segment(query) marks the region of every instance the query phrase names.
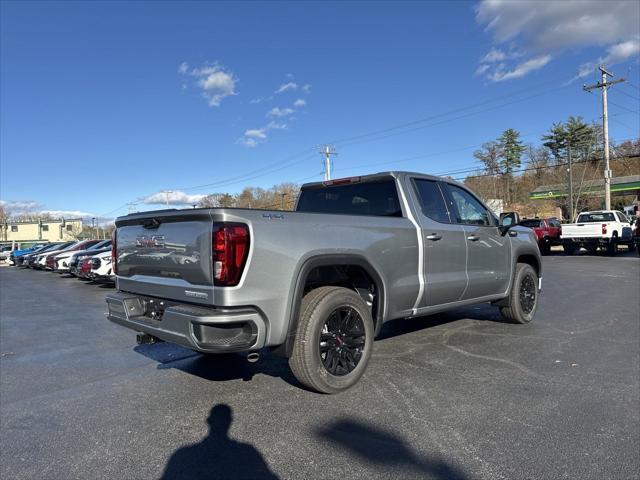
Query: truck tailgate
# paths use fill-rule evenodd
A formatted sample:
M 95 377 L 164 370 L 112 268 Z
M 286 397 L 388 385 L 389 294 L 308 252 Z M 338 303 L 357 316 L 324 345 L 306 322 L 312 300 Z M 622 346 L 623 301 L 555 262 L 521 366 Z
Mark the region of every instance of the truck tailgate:
M 207 212 L 197 211 L 192 214 L 182 211 L 173 213 L 166 212 L 125 219 L 117 222 L 117 271 L 119 286 L 121 290 L 179 300 L 186 300 L 198 303 L 209 303 L 212 298 L 212 220 Z
M 602 225 L 599 223 L 586 223 L 582 224 L 568 224 L 562 226 L 562 238 L 578 238 L 599 237 L 603 237 L 602 230 Z

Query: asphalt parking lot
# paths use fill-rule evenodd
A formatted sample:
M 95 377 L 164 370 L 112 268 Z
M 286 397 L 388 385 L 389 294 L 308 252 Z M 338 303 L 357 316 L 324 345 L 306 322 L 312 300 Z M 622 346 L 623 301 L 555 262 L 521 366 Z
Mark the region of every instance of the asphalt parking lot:
M 497 309 L 483 305 L 423 318 L 391 322 L 385 326 L 364 379 L 352 389 L 338 396 L 323 396 L 300 388 L 282 358 L 267 356 L 252 365 L 239 355 L 209 358 L 166 344 L 136 346 L 134 333 L 105 321 L 103 298 L 108 289 L 51 273 L 0 268 L 0 441 L 1 477 L 6 479 L 167 478 L 448 478 L 625 479 L 640 476 L 640 324 L 640 260 L 629 253 L 613 258 L 602 256 L 545 256 L 542 300 L 535 323 L 523 326 L 500 323 Z

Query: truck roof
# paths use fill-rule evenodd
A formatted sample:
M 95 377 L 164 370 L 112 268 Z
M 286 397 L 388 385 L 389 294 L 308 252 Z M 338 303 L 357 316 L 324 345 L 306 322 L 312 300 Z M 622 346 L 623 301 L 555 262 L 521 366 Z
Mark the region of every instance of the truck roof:
M 302 185 L 300 189 L 319 187 L 351 182 L 363 182 L 372 181 L 387 177 L 397 178 L 403 176 L 413 176 L 438 181 L 446 181 L 446 182 L 459 185 L 460 183 L 452 179 L 417 172 L 407 171 L 384 171 L 376 173 L 358 176 L 345 177 L 334 179 L 327 181 L 309 182 Z

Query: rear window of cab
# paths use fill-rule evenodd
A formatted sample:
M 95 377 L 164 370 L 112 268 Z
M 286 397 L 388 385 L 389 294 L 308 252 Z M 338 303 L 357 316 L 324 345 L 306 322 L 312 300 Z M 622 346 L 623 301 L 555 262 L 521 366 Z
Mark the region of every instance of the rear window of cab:
M 302 190 L 297 206 L 296 211 L 310 213 L 343 214 L 373 216 L 402 217 L 402 213 L 395 181 L 391 179 L 334 185 L 325 185 L 309 187 Z

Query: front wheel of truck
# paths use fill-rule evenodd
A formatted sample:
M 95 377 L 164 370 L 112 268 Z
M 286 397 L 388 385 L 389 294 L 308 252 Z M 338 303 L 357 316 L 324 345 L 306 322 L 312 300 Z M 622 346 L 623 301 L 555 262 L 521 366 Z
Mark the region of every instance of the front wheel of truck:
M 306 386 L 321 393 L 335 394 L 343 391 L 354 385 L 364 373 L 372 352 L 374 332 L 374 323 L 368 306 L 356 292 L 343 287 L 321 287 L 311 291 L 303 297 L 297 332 L 289 363 L 291 370 L 299 381 Z
M 501 312 L 504 318 L 513 323 L 518 323 L 522 324 L 529 323 L 534 317 L 538 306 L 539 288 L 539 282 L 537 273 L 531 265 L 523 263 L 517 263 L 515 271 L 513 285 L 508 299 L 508 306 L 501 307 Z

